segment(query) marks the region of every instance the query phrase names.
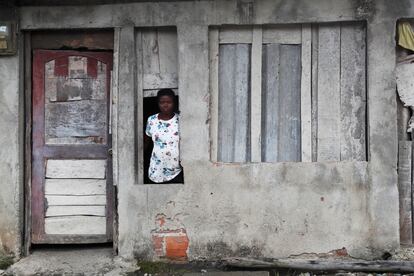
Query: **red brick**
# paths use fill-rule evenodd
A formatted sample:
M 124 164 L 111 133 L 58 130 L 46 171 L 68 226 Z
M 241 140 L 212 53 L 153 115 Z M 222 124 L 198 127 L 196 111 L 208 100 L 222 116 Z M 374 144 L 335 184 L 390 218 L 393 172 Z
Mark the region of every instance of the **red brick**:
M 189 240 L 187 236 L 188 235 L 181 235 L 179 236 L 169 236 L 165 237 L 166 249 L 166 257 L 170 259 L 186 259 L 187 257 L 187 251 L 189 244 Z
M 157 256 L 161 257 L 165 256 L 164 247 L 165 237 L 161 235 L 153 234 L 152 238 L 153 242 L 153 246 L 156 254 Z
M 344 257 L 349 255 L 348 254 L 348 253 L 346 248 L 344 247 L 341 249 L 339 249 L 335 250 L 335 254 L 338 256 Z

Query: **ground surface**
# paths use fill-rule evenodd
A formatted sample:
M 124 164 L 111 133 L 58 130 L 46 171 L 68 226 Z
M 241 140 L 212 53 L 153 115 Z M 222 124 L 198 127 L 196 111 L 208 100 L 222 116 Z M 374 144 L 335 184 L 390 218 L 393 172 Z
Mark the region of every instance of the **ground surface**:
M 201 275 L 206 276 L 297 276 L 329 275 L 324 272 L 314 273 L 305 273 L 293 270 L 253 271 L 233 272 L 227 271 L 219 271 L 228 269 L 219 263 L 211 262 L 197 262 L 186 264 L 169 264 L 158 262 L 150 262 L 138 261 L 138 263 L 128 263 L 117 257 L 113 258 L 112 247 L 98 247 L 86 248 L 80 247 L 68 248 L 40 249 L 34 250 L 31 255 L 10 266 L 4 273 L 1 269 L 9 265 L 13 260 L 9 257 L 0 258 L 0 264 L 5 264 L 0 269 L 0 275 L 3 276 L 15 275 L 20 276 L 35 276 L 39 275 L 66 276 L 72 275 L 81 276 L 96 275 L 115 276 L 119 275 L 132 276 L 167 276 L 171 275 L 180 276 L 197 276 Z M 414 247 L 402 247 L 399 251 L 390 253 L 388 259 L 395 260 L 414 260 Z M 367 276 L 374 275 L 389 276 L 394 274 L 344 273 L 331 274 L 330 275 L 353 276 Z
M 121 275 L 127 272 L 136 270 L 137 268 L 132 265 L 113 258 L 112 252 L 112 248 L 100 247 L 95 248 L 69 249 L 65 248 L 55 249 L 42 249 L 34 250 L 32 254 L 28 257 L 24 258 L 7 269 L 2 275 L 17 275 L 21 276 L 38 275 L 109 275 Z
M 84 248 L 66 248 L 44 249 L 33 250 L 31 255 L 22 259 L 8 268 L 7 270 L 0 274 L 3 276 L 15 275 L 20 276 L 36 276 L 40 275 L 65 276 L 86 276 L 93 275 L 116 276 L 120 275 L 131 276 L 165 276 L 174 275 L 178 276 L 183 275 L 194 276 L 198 275 L 211 276 L 267 276 L 268 272 L 220 272 L 211 264 L 204 263 L 190 264 L 169 264 L 158 262 L 148 262 L 128 263 L 119 258 L 113 257 L 112 248 L 106 247 Z
M 0 270 L 3 270 L 7 268 L 12 264 L 13 264 L 13 256 L 7 255 L 4 254 L 0 252 Z

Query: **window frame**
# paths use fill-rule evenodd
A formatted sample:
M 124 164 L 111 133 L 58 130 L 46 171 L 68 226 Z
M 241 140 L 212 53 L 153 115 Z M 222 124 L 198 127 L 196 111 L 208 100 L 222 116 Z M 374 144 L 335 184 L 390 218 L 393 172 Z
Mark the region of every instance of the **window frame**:
M 145 126 L 146 122 L 143 115 L 144 105 L 144 98 L 149 97 L 155 97 L 159 89 L 168 88 L 173 90 L 176 96 L 179 96 L 179 64 L 178 41 L 178 32 L 176 26 L 161 26 L 159 27 L 149 27 L 135 28 L 134 33 L 135 37 L 136 71 L 136 111 L 135 115 L 136 121 L 136 143 L 142 146 L 138 146 L 138 151 L 136 155 L 136 176 L 135 183 L 139 185 L 164 185 L 164 183 L 145 183 L 144 178 L 144 143 L 143 138 L 145 134 L 142 128 Z M 145 73 L 144 66 L 145 61 L 143 45 L 144 40 L 142 35 L 146 32 L 153 32 L 154 30 L 157 34 L 157 41 L 158 39 L 159 32 L 163 32 L 174 31 L 177 41 L 176 70 L 177 68 L 176 76 L 173 74 L 168 74 L 168 78 L 154 81 Z M 185 183 L 168 183 L 167 185 L 182 185 Z M 156 87 L 157 84 L 163 87 Z M 151 86 L 151 88 L 146 88 L 146 86 Z M 151 84 L 152 81 L 155 84 Z
M 218 122 L 219 116 L 218 112 L 219 100 L 219 44 L 228 44 L 247 43 L 251 44 L 251 61 L 250 122 L 250 162 L 245 163 L 262 163 L 262 147 L 261 143 L 262 111 L 262 52 L 263 44 L 269 43 L 288 44 L 297 44 L 301 45 L 301 89 L 300 93 L 301 119 L 301 162 L 312 162 L 312 102 L 311 93 L 312 81 L 311 76 L 312 64 L 311 60 L 312 50 L 311 24 L 286 24 L 284 25 L 259 25 L 241 26 L 211 27 L 209 31 L 210 98 L 211 96 L 210 109 L 210 159 L 212 162 L 229 163 L 238 163 L 236 162 L 224 162 L 218 161 Z

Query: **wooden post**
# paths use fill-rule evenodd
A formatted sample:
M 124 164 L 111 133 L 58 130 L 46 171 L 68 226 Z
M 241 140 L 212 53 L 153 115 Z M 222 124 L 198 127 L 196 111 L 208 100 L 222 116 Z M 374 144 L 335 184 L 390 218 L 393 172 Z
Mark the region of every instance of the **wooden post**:
M 398 184 L 400 207 L 399 213 L 400 215 L 400 242 L 403 244 L 412 244 L 412 201 L 411 199 L 412 193 L 412 141 L 399 141 L 398 164 Z
M 261 26 L 254 26 L 253 29 L 253 33 L 251 63 L 251 97 L 250 101 L 251 111 L 250 132 L 251 130 L 251 162 L 261 162 L 261 117 L 262 109 L 261 105 L 262 101 L 262 45 L 262 30 Z
M 217 160 L 217 152 L 218 130 L 218 91 L 218 66 L 219 44 L 219 30 L 216 28 L 212 28 L 209 33 L 209 47 L 210 75 L 210 133 L 211 155 L 211 161 L 216 162 Z
M 302 51 L 301 62 L 302 66 L 301 85 L 301 162 L 312 162 L 312 108 L 311 87 L 311 76 L 312 64 L 311 60 L 312 44 L 311 28 L 310 24 L 303 24 L 302 27 L 302 45 L 301 43 Z
M 137 175 L 136 184 L 144 184 L 144 157 L 143 159 L 144 153 L 143 138 L 144 140 L 143 126 L 146 122 L 143 121 L 143 102 L 144 94 L 143 79 L 144 75 L 143 68 L 144 57 L 143 56 L 142 35 L 142 31 L 137 31 L 135 36 L 136 42 L 136 55 L 137 77 L 136 85 L 137 83 L 136 98 L 136 104 L 137 108 L 136 115 L 136 130 L 137 138 L 136 136 L 137 144 L 137 168 L 136 177 Z
M 317 161 L 340 161 L 340 71 L 340 26 L 334 26 L 320 25 L 319 28 L 319 44 L 318 67 L 318 143 L 318 152 Z
M 112 134 L 112 153 L 113 175 L 113 185 L 116 186 L 118 185 L 118 135 L 117 136 L 118 130 L 118 82 L 119 74 L 118 76 L 119 70 L 119 42 L 120 28 L 115 28 L 114 33 L 114 46 L 113 59 L 112 82 L 111 88 L 112 92 L 112 96 L 110 100 L 111 102 L 111 128 L 110 130 Z

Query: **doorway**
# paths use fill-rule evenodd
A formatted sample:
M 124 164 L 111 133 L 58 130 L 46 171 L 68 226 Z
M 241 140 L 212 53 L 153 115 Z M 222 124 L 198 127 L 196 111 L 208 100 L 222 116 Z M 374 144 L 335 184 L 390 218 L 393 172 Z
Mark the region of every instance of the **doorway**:
M 104 243 L 112 241 L 113 209 L 112 167 L 110 152 L 111 142 L 109 131 L 110 76 L 112 67 L 112 52 L 94 52 L 58 50 L 34 50 L 33 55 L 32 79 L 33 83 L 32 104 L 32 168 L 31 191 L 31 241 L 35 244 L 49 244 Z

